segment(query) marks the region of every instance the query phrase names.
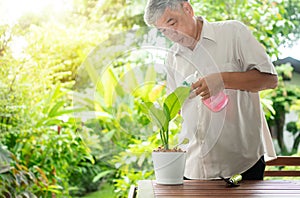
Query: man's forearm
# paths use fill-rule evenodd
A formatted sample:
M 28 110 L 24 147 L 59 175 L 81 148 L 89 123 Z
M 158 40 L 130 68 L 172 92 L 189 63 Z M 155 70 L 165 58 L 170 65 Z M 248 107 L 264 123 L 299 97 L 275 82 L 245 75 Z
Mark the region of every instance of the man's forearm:
M 252 92 L 256 92 L 267 89 L 272 89 L 277 87 L 278 79 L 276 75 L 265 73 L 263 73 L 255 69 L 254 70 L 250 70 L 245 72 L 225 72 L 221 73 L 223 79 L 224 85 L 226 89 L 230 89 L 243 90 Z

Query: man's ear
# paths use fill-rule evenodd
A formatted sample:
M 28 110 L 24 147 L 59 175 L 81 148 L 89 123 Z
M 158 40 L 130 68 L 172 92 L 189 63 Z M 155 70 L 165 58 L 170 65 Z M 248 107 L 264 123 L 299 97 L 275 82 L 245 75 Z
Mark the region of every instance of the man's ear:
M 183 11 L 187 14 L 193 17 L 194 17 L 194 12 L 192 7 L 189 2 L 183 2 L 182 5 Z

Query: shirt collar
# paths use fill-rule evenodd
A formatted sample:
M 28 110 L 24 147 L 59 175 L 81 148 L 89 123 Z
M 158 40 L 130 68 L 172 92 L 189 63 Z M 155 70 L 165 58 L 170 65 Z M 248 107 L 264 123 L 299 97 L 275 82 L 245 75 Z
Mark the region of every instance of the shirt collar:
M 200 16 L 196 18 L 201 19 L 199 20 L 203 21 L 203 25 L 201 35 L 200 42 L 202 38 L 204 38 L 211 40 L 215 42 L 216 42 L 215 33 L 212 26 L 204 17 Z

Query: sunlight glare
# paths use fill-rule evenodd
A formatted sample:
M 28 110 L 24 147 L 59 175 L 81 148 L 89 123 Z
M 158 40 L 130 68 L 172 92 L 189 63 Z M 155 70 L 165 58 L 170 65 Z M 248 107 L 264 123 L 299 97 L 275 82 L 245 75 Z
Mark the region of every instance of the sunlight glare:
M 22 16 L 27 13 L 31 13 L 40 14 L 47 9 L 50 8 L 55 12 L 54 14 L 62 12 L 69 9 L 72 5 L 72 1 L 70 0 L 0 0 L 0 24 L 4 24 L 2 23 L 9 24 L 14 23 Z

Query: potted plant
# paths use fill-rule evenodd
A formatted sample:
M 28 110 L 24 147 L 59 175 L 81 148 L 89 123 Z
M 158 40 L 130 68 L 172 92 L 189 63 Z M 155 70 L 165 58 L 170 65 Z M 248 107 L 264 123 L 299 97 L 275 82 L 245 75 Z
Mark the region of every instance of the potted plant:
M 156 127 L 157 125 L 162 145 L 162 146 L 152 152 L 152 157 L 156 179 L 156 183 L 161 184 L 174 185 L 183 183 L 183 177 L 186 157 L 186 153 L 180 149 L 177 149 L 177 147 L 170 149 L 169 144 L 169 126 L 171 121 L 178 115 L 181 108 L 184 102 L 189 95 L 190 91 L 190 87 L 178 87 L 176 90 L 167 96 L 162 105 L 157 105 L 151 102 L 146 102 L 142 104 L 143 111 Z

